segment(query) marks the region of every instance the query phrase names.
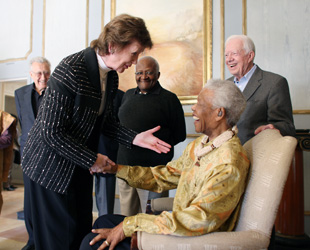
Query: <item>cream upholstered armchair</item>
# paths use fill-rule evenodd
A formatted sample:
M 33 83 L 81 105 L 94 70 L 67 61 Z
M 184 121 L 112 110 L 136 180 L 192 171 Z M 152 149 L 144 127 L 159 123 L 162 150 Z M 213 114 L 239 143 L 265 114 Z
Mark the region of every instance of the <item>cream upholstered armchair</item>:
M 251 164 L 248 181 L 242 205 L 239 219 L 233 232 L 216 232 L 200 236 L 190 237 L 183 237 L 167 235 L 158 235 L 141 232 L 137 232 L 137 245 L 140 250 L 160 250 L 172 250 L 176 249 L 181 250 L 202 250 L 213 249 L 211 250 L 235 249 L 239 250 L 246 249 L 267 249 L 269 244 L 271 231 L 274 224 L 279 204 L 282 197 L 283 190 L 291 164 L 297 142 L 294 137 L 287 136 L 283 137 L 277 130 L 268 129 L 260 133 L 244 144 L 244 146 L 248 154 Z M 162 206 L 172 201 L 160 203 L 161 199 L 152 200 L 152 206 L 160 205 L 154 210 L 172 210 Z

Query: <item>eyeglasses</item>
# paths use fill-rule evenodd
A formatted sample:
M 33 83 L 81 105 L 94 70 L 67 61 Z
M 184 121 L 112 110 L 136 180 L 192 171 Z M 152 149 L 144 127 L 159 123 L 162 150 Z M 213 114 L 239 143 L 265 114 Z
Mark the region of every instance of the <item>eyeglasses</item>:
M 32 70 L 33 75 L 34 73 L 36 77 L 40 77 L 44 74 L 45 77 L 50 76 L 50 72 L 49 71 L 37 72 L 33 72 Z
M 136 77 L 137 76 L 141 76 L 145 74 L 146 76 L 150 76 L 154 75 L 154 72 L 150 71 L 146 71 L 144 72 L 138 71 L 140 72 L 135 72 Z
M 243 50 L 241 49 L 239 50 L 227 52 L 226 51 L 225 56 L 226 58 L 230 56 L 235 56 L 233 57 L 237 56 L 241 55 L 241 54 Z

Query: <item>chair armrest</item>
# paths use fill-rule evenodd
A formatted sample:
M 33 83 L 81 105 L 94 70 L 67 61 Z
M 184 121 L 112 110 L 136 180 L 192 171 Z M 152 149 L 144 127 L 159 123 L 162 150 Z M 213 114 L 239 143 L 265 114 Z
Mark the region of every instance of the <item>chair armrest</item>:
M 137 232 L 138 249 L 149 250 L 157 249 L 166 250 L 177 250 L 181 249 L 202 250 L 208 249 L 227 250 L 235 249 L 258 250 L 267 249 L 269 244 L 270 238 L 264 234 L 256 231 L 241 231 L 237 232 L 215 232 L 200 236 L 187 237 L 164 235 L 149 234 L 145 232 Z
M 153 199 L 150 201 L 151 209 L 155 214 L 155 212 L 168 211 L 172 211 L 173 206 L 173 202 L 174 198 L 172 197 L 165 197 L 161 198 Z

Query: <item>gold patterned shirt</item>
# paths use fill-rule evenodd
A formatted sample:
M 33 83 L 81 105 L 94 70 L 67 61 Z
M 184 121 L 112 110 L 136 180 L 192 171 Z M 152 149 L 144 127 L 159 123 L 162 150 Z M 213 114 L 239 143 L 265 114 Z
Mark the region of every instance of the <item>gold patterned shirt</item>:
M 164 211 L 159 215 L 139 214 L 134 216 L 126 217 L 123 224 L 123 229 L 126 236 L 130 237 L 134 231 L 143 231 L 156 234 L 165 234 L 185 236 L 192 236 L 201 235 L 216 231 L 231 231 L 234 227 L 239 211 L 241 197 L 244 191 L 249 165 L 249 161 L 237 135 L 225 142 L 219 147 L 200 158 L 198 165 L 197 163 L 198 159 L 195 155 L 195 149 L 201 142 L 204 136 L 201 136 L 188 145 L 179 159 L 170 162 L 165 166 L 158 166 L 150 168 L 137 166 L 132 167 L 130 166 L 119 165 L 117 177 L 126 180 L 130 186 L 158 192 L 177 188 L 172 212 Z M 213 141 L 206 143 L 206 146 L 210 145 Z

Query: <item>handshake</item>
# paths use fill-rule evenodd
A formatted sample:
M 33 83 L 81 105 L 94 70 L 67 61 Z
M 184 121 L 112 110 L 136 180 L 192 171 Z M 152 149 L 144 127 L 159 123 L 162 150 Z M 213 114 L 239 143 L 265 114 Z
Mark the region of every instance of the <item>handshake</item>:
M 114 174 L 117 172 L 118 166 L 117 164 L 116 164 L 106 156 L 98 153 L 97 156 L 96 162 L 94 164 L 89 170 L 91 174 L 97 173 L 101 173 L 105 174 L 107 173 Z

